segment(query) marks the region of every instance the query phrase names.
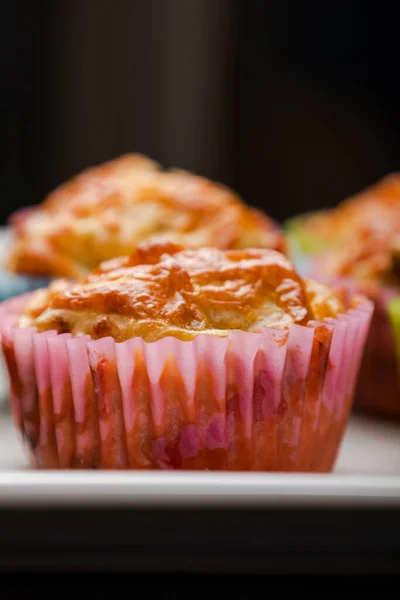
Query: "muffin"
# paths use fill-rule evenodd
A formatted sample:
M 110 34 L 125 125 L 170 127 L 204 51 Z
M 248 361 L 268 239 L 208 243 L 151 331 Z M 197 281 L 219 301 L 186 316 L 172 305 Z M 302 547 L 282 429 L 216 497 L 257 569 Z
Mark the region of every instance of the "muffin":
M 398 323 L 400 290 L 400 174 L 393 174 L 385 177 L 375 185 L 339 204 L 336 208 L 302 216 L 290 222 L 288 228 L 292 256 L 302 273 L 326 282 L 333 278 L 346 279 L 362 293 L 376 304 L 360 375 L 354 404 L 361 409 L 400 419 L 400 367 L 396 345 L 396 331 Z
M 14 420 L 34 465 L 40 468 L 156 469 L 326 472 L 332 470 L 347 422 L 359 367 L 373 309 L 373 304 L 359 295 L 300 278 L 285 255 L 269 249 L 222 250 L 214 248 L 185 249 L 172 242 L 140 243 L 131 255 L 102 263 L 81 281 L 74 283 L 61 279 L 21 300 L 18 309 L 7 310 L 7 301 L 0 310 L 2 344 L 10 380 L 10 397 Z
M 31 277 L 50 278 L 64 277 L 78 279 L 84 277 L 101 262 L 131 253 L 138 243 L 150 238 L 177 243 L 189 248 L 215 246 L 224 249 L 239 249 L 249 247 L 270 248 L 285 252 L 285 239 L 276 223 L 256 209 L 248 206 L 229 188 L 182 170 L 162 170 L 157 163 L 139 154 L 129 154 L 84 171 L 52 192 L 39 206 L 18 211 L 10 219 L 13 241 L 6 268 L 12 273 Z

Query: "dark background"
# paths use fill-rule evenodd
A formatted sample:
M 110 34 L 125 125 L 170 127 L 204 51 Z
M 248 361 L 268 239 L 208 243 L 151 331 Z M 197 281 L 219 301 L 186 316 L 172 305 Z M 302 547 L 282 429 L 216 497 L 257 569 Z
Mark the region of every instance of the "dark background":
M 340 1 L 230 0 L 10 0 L 1 3 L 1 137 L 3 148 L 0 223 L 17 207 L 39 202 L 52 188 L 84 168 L 128 151 L 141 151 L 166 165 L 186 168 L 227 183 L 241 193 L 249 203 L 262 207 L 277 219 L 284 219 L 292 213 L 332 205 L 399 166 L 400 118 L 398 11 L 388 1 L 371 4 Z
M 140 151 L 167 165 L 183 167 L 231 185 L 251 203 L 265 209 L 278 220 L 297 212 L 331 205 L 400 166 L 399 10 L 390 2 L 367 4 L 348 1 L 224 0 L 3 0 L 0 5 L 1 108 L 0 113 L 2 147 L 0 223 L 16 208 L 39 202 L 50 190 L 85 167 L 130 151 Z M 268 573 L 399 573 L 399 515 L 383 510 L 377 512 L 273 514 L 248 511 L 242 514 L 152 514 L 120 512 L 60 515 L 48 511 L 34 516 L 1 510 L 0 569 L 101 569 L 210 571 Z

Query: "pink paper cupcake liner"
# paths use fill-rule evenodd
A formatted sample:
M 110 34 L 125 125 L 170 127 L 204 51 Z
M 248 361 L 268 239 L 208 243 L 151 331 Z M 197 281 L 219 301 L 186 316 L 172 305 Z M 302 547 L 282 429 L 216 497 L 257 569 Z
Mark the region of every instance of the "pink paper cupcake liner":
M 292 325 L 287 330 L 266 329 L 259 333 L 232 331 L 228 337 L 218 338 L 200 333 L 193 341 L 181 341 L 170 336 L 149 344 L 138 337 L 118 344 L 109 338 L 93 340 L 88 336 L 76 337 L 51 331 L 39 334 L 34 328 L 17 328 L 18 315 L 3 305 L 0 309 L 0 325 L 3 349 L 10 380 L 10 398 L 14 419 L 33 464 L 40 468 L 161 469 L 185 469 L 328 472 L 333 468 L 350 412 L 359 368 L 373 310 L 373 303 L 360 297 L 356 306 L 337 318 L 311 323 L 306 326 Z
M 400 297 L 400 288 L 387 287 L 364 289 L 359 289 L 354 281 L 346 280 L 346 287 L 353 293 L 365 293 L 374 304 L 374 311 L 366 344 L 355 394 L 354 407 L 363 411 L 378 414 L 392 418 L 400 419 L 400 379 L 396 337 L 394 324 L 390 314 L 389 306 L 394 299 Z M 328 278 L 324 273 L 324 264 L 323 257 L 315 257 L 310 265 L 308 275 L 312 278 L 329 284 L 333 283 L 337 285 L 345 280 Z
M 387 288 L 374 295 L 373 299 L 375 307 L 360 372 L 360 377 L 355 396 L 355 406 L 361 410 L 377 413 L 400 420 L 400 374 L 396 343 L 395 330 L 389 312 L 389 305 L 392 300 L 399 296 L 399 291 Z

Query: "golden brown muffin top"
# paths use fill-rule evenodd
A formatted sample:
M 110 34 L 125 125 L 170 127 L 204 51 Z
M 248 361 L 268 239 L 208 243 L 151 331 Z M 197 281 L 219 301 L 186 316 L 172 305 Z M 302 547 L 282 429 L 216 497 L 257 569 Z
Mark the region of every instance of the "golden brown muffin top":
M 14 272 L 45 276 L 81 278 L 103 261 L 116 257 L 130 254 L 138 243 L 152 237 L 173 242 L 191 248 L 214 246 L 223 249 L 253 247 L 271 248 L 286 252 L 285 240 L 273 221 L 256 209 L 246 206 L 239 196 L 225 186 L 181 170 L 162 170 L 158 164 L 140 154 L 129 154 L 84 171 L 56 189 L 39 206 L 17 213 L 11 220 L 15 241 L 7 267 Z
M 265 327 L 286 327 L 293 323 L 305 325 L 310 320 L 336 316 L 344 310 L 341 298 L 327 287 L 310 281 L 303 281 L 295 271 L 290 261 L 281 254 L 273 250 L 254 249 L 222 251 L 216 248 L 184 249 L 171 243 L 146 243 L 139 246 L 130 257 L 117 258 L 99 265 L 83 282 L 73 283 L 62 280 L 55 281 L 49 288 L 35 293 L 25 308 L 20 320 L 20 326 L 34 326 L 41 330 L 55 329 L 61 332 L 70 332 L 74 335 L 88 334 L 95 338 L 111 336 L 118 342 L 138 336 L 149 342 L 168 335 L 189 340 L 199 333 L 223 336 L 231 330 L 258 331 Z
M 394 173 L 383 178 L 374 185 L 341 203 L 334 209 L 323 211 L 304 220 L 303 231 L 318 236 L 328 248 L 326 267 L 330 273 L 342 276 L 350 276 L 362 281 L 379 281 L 389 284 L 400 284 L 400 173 Z

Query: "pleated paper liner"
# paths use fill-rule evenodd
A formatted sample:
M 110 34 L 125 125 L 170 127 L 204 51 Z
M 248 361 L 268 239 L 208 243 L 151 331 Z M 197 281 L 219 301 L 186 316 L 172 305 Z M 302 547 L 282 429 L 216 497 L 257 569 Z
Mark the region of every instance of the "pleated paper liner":
M 400 419 L 400 382 L 395 333 L 392 319 L 390 315 L 389 306 L 399 291 L 386 288 L 371 296 L 375 305 L 374 313 L 361 367 L 359 384 L 356 391 L 355 404 L 359 409 L 391 418 Z
M 396 338 L 396 331 L 398 332 L 399 299 L 400 291 L 399 287 L 379 286 L 359 287 L 355 281 L 345 281 L 346 285 L 354 294 L 358 293 L 365 294 L 374 304 L 374 311 L 361 366 L 355 396 L 354 407 L 362 411 L 390 418 L 400 419 L 400 385 L 398 351 L 398 342 Z M 316 256 L 309 265 L 307 276 L 325 283 L 338 285 L 340 280 L 327 277 L 324 272 L 324 258 Z
M 223 339 L 200 333 L 193 341 L 182 341 L 169 336 L 151 344 L 137 338 L 118 344 L 110 338 L 92 340 L 87 336 L 72 338 L 70 334 L 38 333 L 34 328 L 16 328 L 17 316 L 2 309 L 4 317 L 0 320 L 3 349 L 10 377 L 10 399 L 15 423 L 34 465 L 40 468 L 161 469 L 185 469 L 328 472 L 333 468 L 350 412 L 360 364 L 373 310 L 372 302 L 358 296 L 344 315 L 306 326 L 293 325 L 286 330 L 266 329 L 259 333 L 233 331 Z
M 4 302 L 0 302 L 0 321 L 7 314 L 17 314 L 20 312 L 21 308 L 30 294 L 26 293 L 10 299 Z M 8 391 L 8 380 L 7 369 L 4 361 L 4 357 L 2 355 L 0 358 L 0 404 L 2 405 L 6 402 Z

